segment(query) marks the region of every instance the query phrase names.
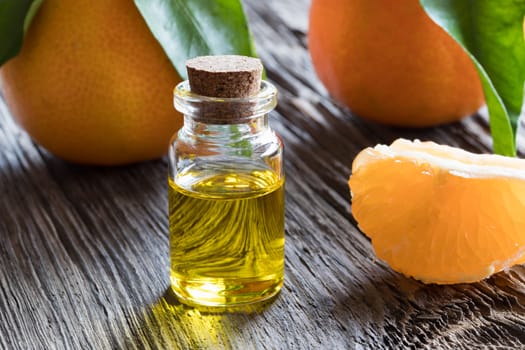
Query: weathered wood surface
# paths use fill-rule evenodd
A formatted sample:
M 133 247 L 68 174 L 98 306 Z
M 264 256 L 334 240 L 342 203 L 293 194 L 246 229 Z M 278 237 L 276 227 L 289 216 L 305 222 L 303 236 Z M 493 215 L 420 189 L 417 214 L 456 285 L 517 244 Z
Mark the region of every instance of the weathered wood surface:
M 359 232 L 350 213 L 349 192 L 346 183 L 353 157 L 364 147 L 380 143 L 387 143 L 400 136 L 433 140 L 479 152 L 491 149 L 484 117 L 476 116 L 457 124 L 426 130 L 399 130 L 366 123 L 357 119 L 330 99 L 315 76 L 306 49 L 308 0 L 249 0 L 246 5 L 260 54 L 267 68 L 268 76 L 280 89 L 280 104 L 273 116 L 273 124 L 286 142 L 287 208 L 286 283 L 281 295 L 261 313 L 207 314 L 175 304 L 164 294 L 168 287 L 168 252 L 166 162 L 161 160 L 126 167 L 108 168 L 84 167 L 65 163 L 38 147 L 13 123 L 3 103 L 0 110 L 0 349 L 387 349 L 410 348 L 474 349 L 487 347 L 500 349 L 525 348 L 525 267 L 519 266 L 477 284 L 448 286 L 428 286 L 394 273 L 383 263 L 376 260 L 369 241 Z

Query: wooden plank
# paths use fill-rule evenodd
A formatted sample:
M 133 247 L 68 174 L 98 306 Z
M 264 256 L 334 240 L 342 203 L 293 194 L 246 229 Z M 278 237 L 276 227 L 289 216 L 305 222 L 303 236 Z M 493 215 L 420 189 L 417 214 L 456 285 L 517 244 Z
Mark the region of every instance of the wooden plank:
M 33 143 L 12 121 L 6 108 L 1 104 L 0 115 L 0 349 L 182 349 L 215 348 L 255 349 L 368 349 L 413 348 L 469 349 L 490 346 L 497 348 L 525 348 L 525 267 L 519 266 L 480 283 L 452 286 L 428 286 L 401 276 L 376 259 L 369 241 L 357 228 L 351 215 L 347 182 L 353 157 L 364 147 L 378 143 L 388 143 L 398 137 L 428 139 L 480 152 L 490 150 L 486 117 L 478 116 L 449 126 L 419 130 L 394 129 L 364 122 L 330 99 L 315 75 L 306 48 L 308 0 L 245 1 L 260 55 L 266 66 L 268 77 L 280 89 L 280 105 L 272 115 L 272 122 L 286 143 L 287 200 L 286 221 L 286 283 L 281 295 L 272 303 L 254 313 L 210 314 L 176 304 L 166 291 L 169 284 L 167 212 L 166 160 L 158 160 L 126 167 L 104 168 L 77 166 L 61 161 Z

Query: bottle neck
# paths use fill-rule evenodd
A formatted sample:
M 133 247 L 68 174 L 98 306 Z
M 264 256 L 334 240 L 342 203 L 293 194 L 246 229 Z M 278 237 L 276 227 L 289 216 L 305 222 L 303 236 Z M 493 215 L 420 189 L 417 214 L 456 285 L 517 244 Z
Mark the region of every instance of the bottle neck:
M 268 117 L 267 113 L 255 117 L 234 122 L 224 123 L 209 122 L 195 117 L 191 115 L 185 115 L 183 127 L 181 131 L 185 134 L 189 136 L 214 140 L 237 140 L 241 138 L 252 138 L 262 134 L 269 130 Z
M 222 125 L 226 124 L 233 125 L 249 124 L 252 119 L 256 120 L 254 124 L 264 123 L 267 115 L 270 111 L 274 109 L 277 103 L 277 90 L 273 85 L 262 80 L 260 92 L 255 95 L 247 97 L 231 98 L 222 98 L 203 96 L 191 92 L 190 86 L 188 81 L 184 81 L 176 86 L 174 93 L 174 105 L 177 110 L 185 115 L 185 120 L 189 125 L 195 122 L 213 125 Z
M 265 145 L 273 142 L 274 135 L 268 124 L 268 114 L 277 105 L 277 89 L 271 84 L 263 80 L 259 94 L 241 98 L 220 98 L 203 96 L 192 93 L 188 81 L 178 84 L 174 91 L 174 104 L 177 110 L 184 114 L 184 124 L 177 137 L 180 144 L 184 144 L 197 155 L 248 155 L 252 156 L 261 152 L 265 152 Z

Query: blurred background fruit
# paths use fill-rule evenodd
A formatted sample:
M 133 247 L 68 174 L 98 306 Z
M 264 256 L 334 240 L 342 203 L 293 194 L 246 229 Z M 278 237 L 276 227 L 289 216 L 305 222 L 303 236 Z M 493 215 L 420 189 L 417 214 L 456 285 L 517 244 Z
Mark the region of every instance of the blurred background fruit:
M 159 157 L 167 150 L 169 139 L 182 123 L 181 117 L 172 106 L 172 89 L 181 80 L 161 47 L 155 39 L 132 1 L 126 0 L 97 1 L 83 0 L 72 1 L 45 0 L 34 18 L 27 34 L 20 54 L 5 64 L 0 70 L 4 97 L 16 121 L 39 143 L 56 155 L 73 162 L 103 165 L 125 164 Z
M 360 117 L 391 125 L 417 127 L 432 126 L 457 120 L 476 111 L 484 102 L 480 81 L 474 66 L 462 48 L 427 16 L 417 0 L 313 0 L 310 11 L 309 38 L 309 48 L 314 66 L 319 77 L 333 97 L 346 105 Z

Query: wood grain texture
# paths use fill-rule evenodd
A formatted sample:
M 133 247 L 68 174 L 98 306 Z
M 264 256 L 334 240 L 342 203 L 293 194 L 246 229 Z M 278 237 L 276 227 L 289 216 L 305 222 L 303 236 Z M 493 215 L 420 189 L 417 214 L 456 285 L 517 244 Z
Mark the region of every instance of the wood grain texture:
M 330 99 L 314 74 L 306 48 L 307 15 L 309 2 L 305 0 L 250 0 L 245 3 L 260 54 L 269 78 L 280 89 L 280 105 L 272 115 L 272 123 L 286 143 L 287 198 L 286 225 L 286 278 L 284 290 L 275 301 L 252 313 L 211 314 L 176 304 L 167 292 L 169 281 L 166 161 L 160 160 L 125 167 L 101 168 L 72 165 L 57 159 L 35 144 L 14 124 L 5 106 L 0 103 L 0 349 L 382 349 L 422 348 L 457 349 L 508 349 L 525 348 L 525 267 L 519 266 L 480 283 L 450 286 L 428 286 L 395 273 L 375 257 L 370 243 L 358 229 L 351 215 L 347 182 L 353 157 L 363 148 L 378 143 L 389 143 L 397 137 L 419 138 L 462 147 L 475 153 L 491 150 L 486 118 L 478 115 L 455 124 L 432 129 L 410 130 L 388 128 L 362 121 Z

